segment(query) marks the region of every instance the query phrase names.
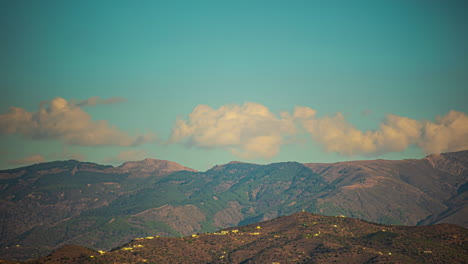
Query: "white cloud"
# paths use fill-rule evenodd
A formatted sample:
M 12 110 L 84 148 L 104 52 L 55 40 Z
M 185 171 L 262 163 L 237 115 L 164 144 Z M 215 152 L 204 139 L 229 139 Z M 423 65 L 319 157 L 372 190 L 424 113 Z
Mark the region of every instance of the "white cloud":
M 296 129 L 293 120 L 288 113 L 283 113 L 278 117 L 269 111 L 267 107 L 257 103 L 246 103 L 242 105 L 230 104 L 214 109 L 206 105 L 198 105 L 189 115 L 187 120 L 178 119 L 172 132 L 170 140 L 171 143 L 180 142 L 185 142 L 189 146 L 194 146 L 204 148 L 222 148 L 228 150 L 235 155 L 239 156 L 246 159 L 263 158 L 271 158 L 277 154 L 281 145 L 285 142 L 285 138 L 296 133 Z
M 303 126 L 311 135 L 314 140 L 324 146 L 327 151 L 339 153 L 343 155 L 368 154 L 378 154 L 388 152 L 402 151 L 412 144 L 420 137 L 421 124 L 414 120 L 408 118 L 392 115 L 388 115 L 386 119 L 380 126 L 380 130 L 374 131 L 360 131 L 347 121 L 341 113 L 338 113 L 332 117 L 314 118 L 303 120 Z
M 145 158 L 146 158 L 147 154 L 145 151 L 141 150 L 126 150 L 128 151 L 123 151 L 116 155 L 117 156 L 108 157 L 103 160 L 104 162 L 113 163 L 119 163 L 129 161 L 141 160 Z
M 98 121 L 93 121 L 90 115 L 82 109 L 79 105 L 91 105 L 99 103 L 98 99 L 90 99 L 77 103 L 58 97 L 48 102 L 42 103 L 37 112 L 29 112 L 24 109 L 15 107 L 11 107 L 9 112 L 0 116 L 0 134 L 16 134 L 33 139 L 58 139 L 69 145 L 94 146 L 105 145 L 128 146 L 133 146 L 143 144 L 154 140 L 154 134 L 148 134 L 133 137 L 102 120 Z M 109 101 L 103 100 L 104 102 L 116 101 L 114 98 Z
M 360 130 L 346 120 L 342 113 L 337 113 L 332 116 L 317 117 L 317 111 L 308 107 L 297 106 L 292 113 L 283 112 L 278 116 L 270 112 L 268 108 L 258 103 L 246 103 L 242 105 L 225 105 L 215 109 L 205 105 L 198 105 L 189 115 L 187 120 L 181 119 L 177 120 L 171 135 L 170 143 L 184 142 L 189 146 L 205 148 L 223 148 L 235 155 L 245 159 L 270 158 L 278 154 L 281 146 L 292 142 L 287 138 L 292 138 L 300 132 L 308 132 L 313 140 L 322 146 L 326 151 L 333 152 L 348 156 L 357 155 L 365 155 L 369 156 L 392 152 L 401 152 L 411 146 L 420 147 L 426 154 L 455 151 L 468 149 L 468 116 L 461 112 L 451 111 L 445 116 L 436 118 L 436 122 L 420 121 L 391 114 L 387 115 L 384 121 L 379 125 L 379 129 L 366 131 Z
M 9 161 L 8 163 L 12 165 L 25 165 L 44 162 L 47 160 L 42 156 L 43 155 L 37 154 L 35 155 L 34 155 L 20 159 L 14 160 Z
M 424 133 L 418 145 L 422 148 L 425 153 L 437 153 L 453 151 L 468 150 L 468 116 L 464 113 L 452 110 L 447 115 L 440 117 L 436 117 L 436 122 L 424 122 Z
M 468 118 L 464 113 L 455 111 L 449 112 L 446 116 L 437 118 L 435 123 L 427 121 L 420 121 L 404 117 L 389 114 L 381 125 L 379 130 L 369 131 L 360 131 L 347 121 L 341 113 L 338 113 L 333 116 L 327 116 L 320 118 L 316 118 L 314 110 L 310 109 L 309 113 L 306 117 L 304 114 L 293 114 L 315 141 L 324 146 L 325 150 L 332 152 L 336 152 L 343 155 L 369 155 L 403 151 L 411 145 L 415 145 L 421 147 L 425 154 L 455 151 L 468 149 Z M 302 108 L 301 113 L 306 112 Z
M 271 158 L 279 153 L 281 146 L 293 142 L 297 134 L 307 132 L 314 141 L 323 146 L 324 150 L 345 155 L 376 155 L 391 152 L 400 152 L 411 146 L 420 147 L 426 154 L 463 150 L 468 149 L 468 117 L 464 112 L 451 111 L 444 116 L 436 117 L 436 121 L 421 121 L 389 114 L 376 130 L 361 131 L 352 124 L 340 113 L 330 116 L 317 117 L 317 110 L 308 107 L 296 106 L 293 112 L 272 113 L 267 107 L 257 103 L 246 103 L 242 105 L 230 104 L 214 109 L 207 105 L 198 105 L 185 119 L 177 119 L 168 143 L 183 143 L 189 147 L 210 148 L 221 148 L 243 159 Z M 155 140 L 153 134 L 131 136 L 104 121 L 95 121 L 81 107 L 121 102 L 122 98 L 99 99 L 97 96 L 81 101 L 68 101 L 62 98 L 57 98 L 41 104 L 37 111 L 28 111 L 22 108 L 11 107 L 9 112 L 0 116 L 0 134 L 14 134 L 33 139 L 57 139 L 69 145 L 94 146 L 110 145 L 119 146 L 135 146 Z M 134 159 L 143 159 L 146 155 L 145 151 L 130 150 L 121 152 L 117 156 L 107 158 L 106 162 L 119 162 Z

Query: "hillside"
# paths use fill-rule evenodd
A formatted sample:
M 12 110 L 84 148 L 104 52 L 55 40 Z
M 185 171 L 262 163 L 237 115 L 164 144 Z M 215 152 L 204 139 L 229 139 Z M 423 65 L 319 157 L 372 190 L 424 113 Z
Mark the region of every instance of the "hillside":
M 35 258 L 67 244 L 75 244 L 95 249 L 108 250 L 137 237 L 156 236 L 184 236 L 267 220 L 305 210 L 326 215 L 343 215 L 380 223 L 412 225 L 444 222 L 457 224 L 467 227 L 467 202 L 468 151 L 429 156 L 423 159 L 394 161 L 382 160 L 344 162 L 329 164 L 286 162 L 263 165 L 234 162 L 216 166 L 205 172 L 196 172 L 179 164 L 167 161 L 151 160 L 128 162 L 116 167 L 73 161 L 50 162 L 0 172 L 0 259 L 20 259 Z
M 71 240 L 88 244 L 90 240 L 96 239 L 94 232 L 96 226 L 103 225 L 100 221 L 113 222 L 113 218 L 89 216 L 89 213 L 96 209 L 103 209 L 120 197 L 124 195 L 142 190 L 147 182 L 145 178 L 157 179 L 168 175 L 175 171 L 182 170 L 195 171 L 171 161 L 145 159 L 147 160 L 136 162 L 127 162 L 118 167 L 106 166 L 85 162 L 79 162 L 74 160 L 43 163 L 10 170 L 0 171 L 0 246 L 0 256 L 6 256 L 10 258 L 28 258 L 47 253 L 58 246 Z M 126 228 L 120 233 L 119 227 L 111 227 L 107 230 L 101 230 L 100 234 L 109 232 L 106 241 L 110 240 L 116 243 L 121 243 L 132 237 L 132 230 Z M 87 234 L 87 238 L 82 238 L 83 234 Z
M 458 226 L 446 224 L 431 226 L 392 226 L 375 224 L 351 218 L 323 216 L 309 213 L 297 213 L 292 215 L 278 218 L 268 221 L 234 228 L 224 229 L 217 232 L 176 238 L 158 237 L 138 238 L 109 252 L 93 252 L 88 249 L 75 246 L 66 246 L 47 256 L 27 263 L 224 263 L 393 263 L 468 263 L 468 230 Z
M 443 222 L 456 224 L 468 227 L 467 207 L 466 198 L 468 186 L 467 182 L 468 172 L 468 151 L 454 153 L 434 154 L 421 159 L 403 160 L 381 160 L 342 162 L 330 164 L 303 164 L 319 175 L 327 182 L 335 186 L 336 190 L 318 199 L 319 213 L 326 214 L 335 214 L 339 213 L 381 223 L 413 225 L 419 223 L 430 224 Z M 328 203 L 330 206 L 320 206 Z

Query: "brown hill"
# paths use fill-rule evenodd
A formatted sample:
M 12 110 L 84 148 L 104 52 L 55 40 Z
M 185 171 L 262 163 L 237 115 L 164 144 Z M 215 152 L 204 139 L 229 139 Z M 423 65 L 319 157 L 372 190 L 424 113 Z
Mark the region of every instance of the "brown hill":
M 47 256 L 46 256 L 30 262 L 35 263 L 61 264 L 88 263 L 92 263 L 93 257 L 99 255 L 100 253 L 96 251 L 83 247 L 75 245 L 67 245 L 60 248 Z
M 183 166 L 175 162 L 165 160 L 151 159 L 145 159 L 140 161 L 132 161 L 126 162 L 121 165 L 117 168 L 124 172 L 129 172 L 131 178 L 142 178 L 150 176 L 158 176 L 167 175 L 174 172 L 179 171 L 190 171 L 195 172 L 196 170 Z
M 468 263 L 468 230 L 458 226 L 446 224 L 431 226 L 392 226 L 375 224 L 351 218 L 323 216 L 309 213 L 297 213 L 292 215 L 278 218 L 269 221 L 233 228 L 225 229 L 217 232 L 190 236 L 179 238 L 157 237 L 138 238 L 123 246 L 102 254 L 82 248 L 63 248 L 48 256 L 29 263 Z
M 318 213 L 329 214 L 335 214 L 340 213 L 365 219 L 370 221 L 414 225 L 425 218 L 424 224 L 443 222 L 453 223 L 468 227 L 467 206 L 465 192 L 467 188 L 468 174 L 468 150 L 454 153 L 434 154 L 422 159 L 353 161 L 328 164 L 309 163 L 304 165 L 321 176 L 328 182 L 337 188 L 316 200 L 319 205 L 328 205 L 319 209 Z

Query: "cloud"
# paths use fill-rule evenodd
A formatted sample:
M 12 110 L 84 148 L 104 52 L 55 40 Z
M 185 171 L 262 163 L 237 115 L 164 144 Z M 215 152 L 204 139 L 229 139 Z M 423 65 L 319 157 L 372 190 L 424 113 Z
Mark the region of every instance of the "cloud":
M 462 150 L 468 148 L 468 118 L 463 112 L 451 111 L 445 116 L 441 117 L 437 117 L 436 122 L 424 121 L 420 121 L 404 117 L 389 114 L 381 125 L 379 130 L 369 131 L 360 131 L 347 121 L 341 113 L 338 113 L 333 116 L 327 116 L 320 118 L 316 118 L 314 110 L 310 109 L 310 114 L 306 116 L 299 114 L 293 114 L 305 130 L 310 133 L 313 140 L 324 146 L 325 151 L 334 152 L 347 156 L 358 155 L 376 155 L 391 152 L 399 152 L 403 151 L 411 145 L 419 146 L 427 154 Z M 300 112 L 306 112 L 302 108 Z
M 125 98 L 119 97 L 113 97 L 105 99 L 100 99 L 100 97 L 96 96 L 95 97 L 91 97 L 85 100 L 80 101 L 76 101 L 72 100 L 71 103 L 72 104 L 73 104 L 80 107 L 88 106 L 103 105 L 119 103 L 125 101 Z
M 224 149 L 239 157 L 246 159 L 264 158 L 268 159 L 278 154 L 282 145 L 291 143 L 299 133 L 307 132 L 313 140 L 329 152 L 335 152 L 345 156 L 361 155 L 370 156 L 393 152 L 401 152 L 411 146 L 415 146 L 421 148 L 425 154 L 455 151 L 468 149 L 468 116 L 461 112 L 451 111 L 445 116 L 437 117 L 435 122 L 414 120 L 410 118 L 389 114 L 379 126 L 379 129 L 366 131 L 360 130 L 346 120 L 343 114 L 337 113 L 331 116 L 318 117 L 315 110 L 308 107 L 296 106 L 293 112 L 281 112 L 279 116 L 274 114 L 266 107 L 257 103 L 246 103 L 242 105 L 229 104 L 214 109 L 206 105 L 198 105 L 188 116 L 188 120 L 178 119 L 172 131 L 169 143 L 183 142 L 189 147 L 212 148 L 219 148 Z
M 111 163 L 119 163 L 129 161 L 141 160 L 145 158 L 146 158 L 147 154 L 145 151 L 141 150 L 126 150 L 128 151 L 123 151 L 118 154 L 118 155 L 110 157 L 105 158 L 102 162 Z
M 285 112 L 281 113 L 279 117 L 270 112 L 268 108 L 260 104 L 251 102 L 240 105 L 231 104 L 222 106 L 217 109 L 214 109 L 206 105 L 198 105 L 189 115 L 187 120 L 178 119 L 172 131 L 169 143 L 184 142 L 189 146 L 205 148 L 223 148 L 235 155 L 247 159 L 264 158 L 268 159 L 278 154 L 280 146 L 285 143 L 286 138 L 296 133 L 296 130 L 293 119 L 289 114 Z
M 436 122 L 424 122 L 423 129 L 423 135 L 421 140 L 418 144 L 425 153 L 437 153 L 453 151 L 468 150 L 468 116 L 464 113 L 452 110 L 447 115 L 436 117 Z
M 43 139 L 57 139 L 69 145 L 94 146 L 110 145 L 121 146 L 133 146 L 147 143 L 154 140 L 154 135 L 150 134 L 140 135 L 133 137 L 102 120 L 98 121 L 93 121 L 90 115 L 79 106 L 98 104 L 103 102 L 98 99 L 88 99 L 78 103 L 58 97 L 50 101 L 41 103 L 38 111 L 34 112 L 29 112 L 24 109 L 16 107 L 11 107 L 9 112 L 0 116 L 0 134 L 17 134 L 27 138 L 38 140 Z M 107 102 L 118 101 L 112 98 L 104 101 Z
M 47 160 L 41 155 L 38 154 L 31 156 L 16 160 L 12 160 L 8 162 L 9 164 L 14 165 L 24 165 L 38 163 L 44 162 Z
M 408 118 L 392 115 L 388 115 L 386 119 L 380 126 L 380 130 L 374 131 L 360 131 L 347 121 L 341 113 L 338 113 L 331 117 L 316 118 L 303 120 L 303 127 L 310 133 L 312 138 L 317 142 L 323 145 L 327 151 L 334 152 L 344 155 L 369 154 L 379 154 L 389 152 L 403 151 L 411 144 L 415 143 L 420 136 L 421 123 Z
M 365 117 L 365 116 L 369 116 L 373 113 L 372 112 L 370 109 L 366 109 L 362 111 L 361 114 L 361 115 Z

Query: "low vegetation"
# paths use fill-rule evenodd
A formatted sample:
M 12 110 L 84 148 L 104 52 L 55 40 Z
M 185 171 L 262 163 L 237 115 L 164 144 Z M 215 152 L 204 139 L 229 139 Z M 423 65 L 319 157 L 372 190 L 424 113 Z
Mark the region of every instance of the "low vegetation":
M 324 216 L 302 212 L 264 222 L 226 229 L 211 233 L 199 234 L 178 238 L 162 237 L 149 237 L 135 238 L 130 242 L 107 252 L 99 252 L 75 246 L 66 246 L 45 257 L 22 263 L 163 263 L 468 263 L 468 230 L 458 226 L 446 224 L 419 227 L 411 226 L 394 226 L 374 224 L 352 218 Z

